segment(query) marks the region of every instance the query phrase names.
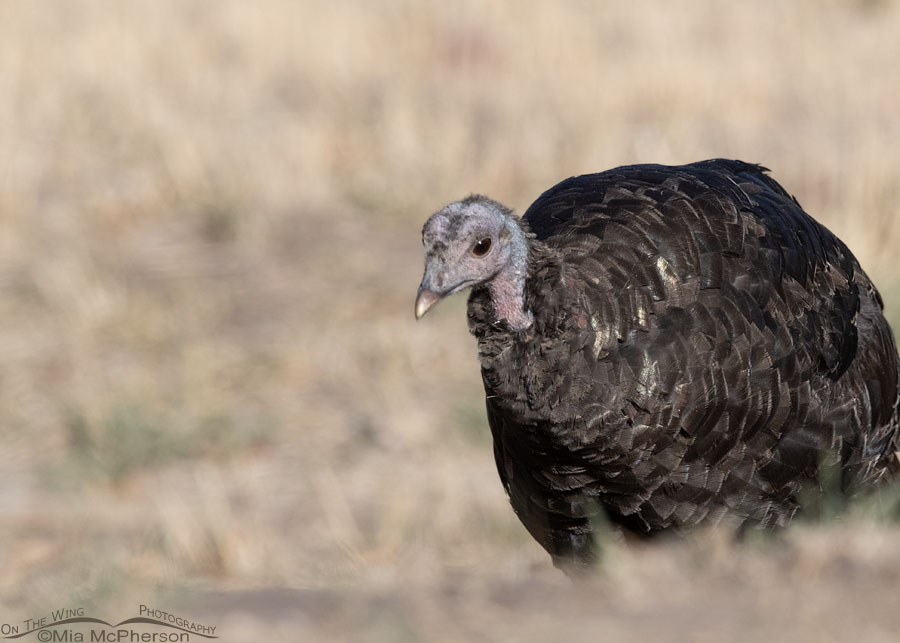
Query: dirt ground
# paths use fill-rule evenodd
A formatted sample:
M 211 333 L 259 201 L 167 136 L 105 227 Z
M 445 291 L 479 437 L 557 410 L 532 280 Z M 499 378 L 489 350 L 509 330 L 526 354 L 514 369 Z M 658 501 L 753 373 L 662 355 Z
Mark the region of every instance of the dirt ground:
M 898 527 L 861 511 L 824 524 L 797 526 L 774 542 L 735 542 L 720 531 L 639 546 L 610 542 L 596 578 L 574 584 L 553 567 L 510 510 L 494 469 L 474 342 L 465 329 L 464 297 L 450 298 L 417 324 L 411 312 L 423 262 L 419 231 L 428 214 L 471 191 L 488 194 L 522 212 L 542 191 L 565 177 L 634 162 L 679 163 L 720 156 L 762 163 L 818 218 L 849 244 L 882 292 L 889 318 L 900 323 L 900 288 L 894 251 L 900 244 L 900 2 L 637 2 L 633 3 L 319 0 L 247 2 L 72 0 L 0 4 L 0 485 L 0 629 L 68 607 L 117 623 L 146 603 L 217 626 L 221 640 L 469 641 L 478 640 L 893 641 L 900 637 Z
M 423 584 L 405 580 L 386 586 L 318 589 L 272 588 L 210 594 L 189 605 L 195 617 L 221 623 L 222 630 L 248 641 L 261 631 L 274 640 L 412 641 L 430 640 L 463 641 L 750 641 L 773 640 L 826 641 L 896 641 L 900 625 L 895 603 L 900 561 L 896 544 L 900 530 L 855 527 L 796 532 L 789 542 L 757 551 L 738 549 L 709 533 L 695 539 L 642 550 L 610 552 L 614 559 L 593 579 L 575 584 L 541 565 L 516 577 L 497 576 L 495 570 L 469 569 L 446 573 Z

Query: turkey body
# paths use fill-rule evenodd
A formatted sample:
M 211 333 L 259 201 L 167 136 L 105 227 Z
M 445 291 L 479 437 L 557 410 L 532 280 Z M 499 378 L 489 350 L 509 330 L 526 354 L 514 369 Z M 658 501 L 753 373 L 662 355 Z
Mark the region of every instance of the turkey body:
M 590 516 L 601 506 L 610 520 L 639 535 L 686 528 L 728 517 L 740 525 L 783 526 L 796 514 L 801 488 L 817 485 L 822 461 L 839 464 L 841 487 L 847 491 L 879 484 L 898 468 L 898 354 L 879 294 L 845 244 L 809 216 L 760 166 L 720 159 L 681 166 L 638 165 L 567 179 L 544 193 L 522 216 L 522 226 L 531 233 L 524 299 L 535 320 L 526 330 L 514 330 L 496 319 L 487 288 L 474 287 L 467 306 L 470 331 L 477 337 L 496 464 L 515 513 L 558 566 L 587 564 L 595 557 Z

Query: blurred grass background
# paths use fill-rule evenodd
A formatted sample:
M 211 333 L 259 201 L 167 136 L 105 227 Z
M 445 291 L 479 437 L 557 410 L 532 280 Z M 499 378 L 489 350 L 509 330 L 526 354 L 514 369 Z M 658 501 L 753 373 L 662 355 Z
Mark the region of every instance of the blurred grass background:
M 422 271 L 419 229 L 430 212 L 470 192 L 484 192 L 522 212 L 542 191 L 565 177 L 635 162 L 681 163 L 719 156 L 763 163 L 808 210 L 849 244 L 880 288 L 896 328 L 900 322 L 900 281 L 894 270 L 900 237 L 900 3 L 892 1 L 629 2 L 274 0 L 258 2 L 69 0 L 0 3 L 0 539 L 0 620 L 11 622 L 74 602 L 128 617 L 138 603 L 156 600 L 203 611 L 233 640 L 293 640 L 299 633 L 350 640 L 545 638 L 560 628 L 571 638 L 603 631 L 629 640 L 690 631 L 716 641 L 730 622 L 749 640 L 772 631 L 839 641 L 853 624 L 840 617 L 850 605 L 869 615 L 863 640 L 888 640 L 899 618 L 883 594 L 900 573 L 897 533 L 884 525 L 801 529 L 778 556 L 720 545 L 719 566 L 706 564 L 708 541 L 616 552 L 605 579 L 577 594 L 515 520 L 494 471 L 474 343 L 466 332 L 462 296 L 444 303 L 420 325 L 413 322 L 412 299 Z M 799 611 L 787 606 L 800 595 L 811 598 Z M 720 622 L 700 609 L 711 600 Z

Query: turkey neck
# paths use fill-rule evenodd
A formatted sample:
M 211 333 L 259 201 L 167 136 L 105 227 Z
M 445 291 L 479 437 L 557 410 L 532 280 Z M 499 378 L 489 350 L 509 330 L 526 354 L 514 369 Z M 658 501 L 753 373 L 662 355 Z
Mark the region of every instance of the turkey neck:
M 490 281 L 487 285 L 491 300 L 494 313 L 497 321 L 505 320 L 511 330 L 520 331 L 527 329 L 533 324 L 533 314 L 525 308 L 524 295 L 526 277 L 523 269 L 523 273 L 503 271 Z
M 513 225 L 509 260 L 499 272 L 485 284 L 489 293 L 496 321 L 505 320 L 511 330 L 521 331 L 530 327 L 534 320 L 531 312 L 525 305 L 525 291 L 529 260 L 529 241 L 525 232 L 517 225 Z

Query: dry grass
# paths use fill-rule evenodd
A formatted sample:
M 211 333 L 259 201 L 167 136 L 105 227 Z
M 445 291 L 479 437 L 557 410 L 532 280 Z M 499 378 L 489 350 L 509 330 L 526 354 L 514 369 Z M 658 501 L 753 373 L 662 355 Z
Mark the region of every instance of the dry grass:
M 0 10 L 0 463 L 0 607 L 7 622 L 73 601 L 117 615 L 151 599 L 203 609 L 235 640 L 294 640 L 300 628 L 311 637 L 386 640 L 550 637 L 550 631 L 620 633 L 623 641 L 664 631 L 701 640 L 754 640 L 782 624 L 802 639 L 838 640 L 848 631 L 847 604 L 870 616 L 864 640 L 886 639 L 898 621 L 881 598 L 900 570 L 896 532 L 878 526 L 800 531 L 787 546 L 791 564 L 773 564 L 771 551 L 723 549 L 720 567 L 699 564 L 705 541 L 618 553 L 603 580 L 576 595 L 516 522 L 493 471 L 473 343 L 465 331 L 462 300 L 446 302 L 421 325 L 412 323 L 412 297 L 420 276 L 419 225 L 432 210 L 470 191 L 485 192 L 521 211 L 544 189 L 566 176 L 633 162 L 684 162 L 720 155 L 765 163 L 811 212 L 846 240 L 881 287 L 893 319 L 900 320 L 900 283 L 891 272 L 900 238 L 899 2 L 550 2 L 282 1 L 248 2 L 70 0 L 3 3 Z M 248 621 L 235 606 L 238 596 L 260 607 Z M 807 596 L 805 609 L 793 611 L 779 598 Z M 712 621 L 704 600 L 725 620 Z

